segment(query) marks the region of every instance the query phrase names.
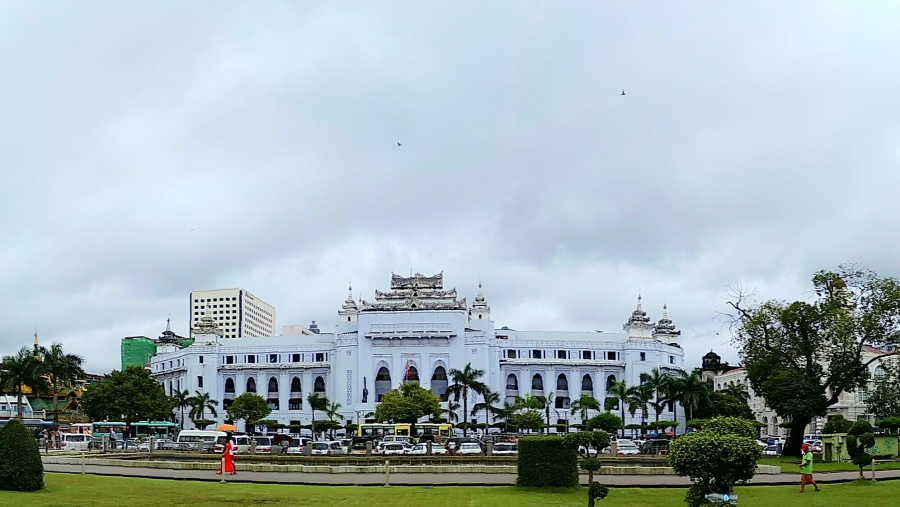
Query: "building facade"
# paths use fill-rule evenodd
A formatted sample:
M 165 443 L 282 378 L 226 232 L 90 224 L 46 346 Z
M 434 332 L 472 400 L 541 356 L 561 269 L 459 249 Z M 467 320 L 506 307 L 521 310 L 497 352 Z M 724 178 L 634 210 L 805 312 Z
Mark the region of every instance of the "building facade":
M 190 293 L 190 322 L 193 330 L 208 312 L 217 325 L 224 338 L 262 337 L 273 336 L 275 332 L 275 308 L 271 305 L 241 287 L 230 289 L 195 290 Z
M 612 382 L 623 380 L 630 386 L 640 384 L 642 376 L 657 367 L 664 374 L 682 374 L 684 354 L 678 342 L 680 334 L 664 310 L 661 320 L 653 324 L 639 302 L 620 333 L 518 331 L 504 327 L 496 330 L 481 285 L 471 306 L 452 289 L 444 289 L 443 273 L 432 276 L 415 275 L 408 278 L 393 274 L 389 292 L 375 291 L 374 301 L 354 300 L 351 292 L 337 313 L 338 321 L 331 333 L 308 332 L 263 338 L 219 339 L 224 335 L 213 315 L 201 315 L 192 333 L 196 340 L 189 348 L 160 347 L 151 362 L 151 371 L 169 394 L 177 390 L 206 391 L 226 409 L 238 395 L 249 391 L 266 398 L 273 412 L 267 417 L 285 424 L 308 424 L 313 416 L 305 398 L 314 391 L 341 405 L 341 415 L 346 421 L 357 422 L 374 409 L 384 394 L 405 382 L 414 382 L 440 396 L 447 408 L 451 370 L 471 367 L 484 371 L 483 382 L 507 401 L 526 394 L 552 396 L 551 419 L 572 424 L 581 422 L 579 414 L 570 413 L 571 403 L 587 393 L 602 403 Z M 659 415 L 661 420 L 675 420 L 674 405 Z M 626 424 L 640 423 L 640 411 L 632 417 L 626 409 Z M 683 428 L 685 411 L 677 409 L 678 418 Z M 469 407 L 482 400 L 473 392 Z M 224 421 L 225 413 L 220 409 L 217 420 Z

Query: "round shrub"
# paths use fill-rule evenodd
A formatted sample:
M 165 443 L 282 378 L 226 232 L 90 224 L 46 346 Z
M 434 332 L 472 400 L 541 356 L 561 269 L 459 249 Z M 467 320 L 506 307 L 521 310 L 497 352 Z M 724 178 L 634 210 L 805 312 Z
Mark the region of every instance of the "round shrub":
M 555 436 L 531 436 L 519 438 L 518 443 L 518 456 L 517 463 L 518 467 L 517 485 L 532 487 L 576 487 L 579 483 L 576 447 L 565 441 L 563 437 Z
M 19 419 L 10 419 L 0 430 L 0 490 L 13 491 L 36 491 L 44 488 L 43 469 L 38 445 L 34 436 Z
M 591 499 L 596 500 L 603 500 L 607 496 L 609 492 L 608 488 L 600 484 L 595 482 L 589 486 L 589 495 Z
M 755 440 L 758 436 L 758 429 L 754 421 L 735 417 L 717 417 L 707 420 L 702 430 L 722 435 L 728 434 L 741 436 Z

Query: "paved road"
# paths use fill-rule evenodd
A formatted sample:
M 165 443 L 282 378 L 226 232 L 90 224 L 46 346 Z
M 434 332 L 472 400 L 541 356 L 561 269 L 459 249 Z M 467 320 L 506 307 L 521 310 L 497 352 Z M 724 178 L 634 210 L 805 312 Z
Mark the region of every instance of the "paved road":
M 385 484 L 385 474 L 366 473 L 362 474 L 329 474 L 262 472 L 239 472 L 238 475 L 225 477 L 229 482 L 323 485 L 360 485 L 381 486 Z M 390 485 L 429 486 L 477 485 L 491 486 L 515 485 L 516 474 L 442 473 L 437 474 L 423 473 L 391 473 Z M 218 481 L 222 478 L 210 470 L 203 471 L 120 467 L 85 465 L 85 473 L 99 475 L 185 480 Z M 622 475 L 603 475 L 598 478 L 603 484 L 616 487 L 685 487 L 690 484 L 687 478 L 674 476 Z M 799 475 L 792 474 L 758 475 L 748 485 L 782 485 L 799 483 Z M 816 473 L 816 481 L 822 484 L 853 481 L 859 477 L 857 472 Z M 44 464 L 46 472 L 71 473 L 80 474 L 82 466 L 77 465 Z M 876 472 L 876 480 L 900 480 L 900 470 Z M 587 475 L 581 475 L 582 484 L 587 484 Z M 867 471 L 866 478 L 871 477 Z

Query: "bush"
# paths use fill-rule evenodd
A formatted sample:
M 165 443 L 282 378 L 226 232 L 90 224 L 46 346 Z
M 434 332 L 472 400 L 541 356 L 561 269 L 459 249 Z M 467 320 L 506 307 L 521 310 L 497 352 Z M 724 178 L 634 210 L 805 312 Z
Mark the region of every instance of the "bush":
M 876 421 L 876 426 L 879 428 L 892 431 L 900 428 L 900 417 L 892 416 L 890 417 L 886 417 L 880 420 Z
M 10 419 L 0 430 L 0 490 L 13 491 L 36 491 L 44 488 L 43 469 L 38 445 L 34 436 L 19 419 Z
M 703 496 L 709 493 L 732 493 L 735 483 L 749 480 L 754 475 L 757 463 L 763 453 L 755 439 L 755 426 L 750 422 L 735 418 L 716 418 L 706 422 L 704 429 L 675 439 L 670 445 L 669 460 L 678 475 L 690 477 L 693 483 L 686 495 L 686 502 L 691 507 L 696 507 L 708 503 Z M 752 427 L 754 437 L 747 436 Z
M 560 436 L 527 436 L 518 439 L 517 480 L 517 485 L 532 487 L 573 487 L 579 484 L 577 457 L 577 448 Z
M 591 430 L 601 430 L 610 433 L 614 433 L 623 427 L 622 419 L 618 416 L 609 412 L 605 412 L 590 418 L 587 422 L 587 428 Z
M 853 425 L 853 423 L 844 418 L 841 414 L 831 416 L 825 424 L 822 430 L 823 434 L 831 434 L 848 433 Z
M 703 430 L 722 435 L 728 434 L 746 437 L 755 440 L 758 436 L 758 430 L 754 422 L 742 418 L 732 417 L 717 417 L 706 421 Z

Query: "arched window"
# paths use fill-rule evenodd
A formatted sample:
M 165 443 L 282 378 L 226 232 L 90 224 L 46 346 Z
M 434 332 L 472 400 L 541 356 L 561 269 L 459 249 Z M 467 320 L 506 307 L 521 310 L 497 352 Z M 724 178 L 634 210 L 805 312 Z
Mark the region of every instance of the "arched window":
M 409 365 L 408 372 L 405 377 L 405 382 L 414 382 L 418 383 L 420 379 L 419 380 L 419 375 L 417 370 L 415 366 Z
M 317 376 L 314 382 L 314 392 L 320 393 L 324 393 L 325 391 L 325 382 L 322 376 Z
M 290 391 L 290 397 L 288 401 L 289 410 L 301 410 L 303 401 L 302 396 L 302 384 L 299 377 L 293 377 L 291 382 Z
M 518 381 L 516 375 L 512 374 L 508 374 L 506 382 L 506 389 L 512 391 L 518 391 Z
M 271 377 L 268 382 L 268 392 L 270 393 L 274 393 L 277 395 L 279 389 L 278 388 L 278 382 L 276 378 L 275 377 Z
M 233 379 L 231 378 L 227 378 L 225 382 L 225 386 L 224 389 L 225 393 L 235 393 L 235 384 Z
M 556 391 L 568 391 L 568 383 L 567 378 L 565 374 L 560 374 L 557 379 L 556 386 Z
M 292 381 L 291 382 L 291 390 L 290 388 L 291 393 L 301 393 L 302 391 L 302 386 L 301 381 L 299 377 L 293 377 Z
M 251 393 L 255 393 L 257 392 L 255 379 L 251 377 L 252 378 L 248 378 L 246 385 L 246 392 Z
M 535 374 L 532 379 L 532 391 L 544 391 L 542 376 L 539 374 Z
M 616 381 L 616 377 L 614 375 L 610 375 L 607 377 L 606 384 L 606 389 L 607 391 L 611 390 L 611 389 L 613 385 Z
M 446 369 L 442 366 L 438 365 L 434 370 L 431 379 L 431 389 L 432 393 L 443 401 L 446 401 L 446 393 L 448 386 L 448 379 Z
M 874 377 L 877 380 L 883 380 L 885 376 L 885 369 L 880 365 L 875 368 Z
M 389 370 L 383 366 L 377 372 L 375 380 L 375 401 L 380 402 L 384 394 L 390 391 L 391 387 L 391 376 Z
M 587 374 L 582 377 L 581 390 L 582 392 L 588 394 L 593 394 L 593 384 L 592 377 Z

